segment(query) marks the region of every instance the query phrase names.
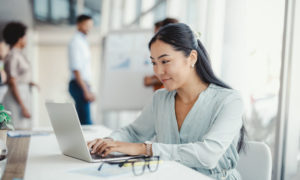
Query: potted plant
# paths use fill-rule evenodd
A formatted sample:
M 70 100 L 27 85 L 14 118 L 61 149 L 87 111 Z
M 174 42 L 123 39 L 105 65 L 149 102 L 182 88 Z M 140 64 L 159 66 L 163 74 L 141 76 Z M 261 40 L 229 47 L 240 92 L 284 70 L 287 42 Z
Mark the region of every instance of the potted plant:
M 7 131 L 10 130 L 14 130 L 13 125 L 11 123 L 11 115 L 10 117 L 11 113 L 10 112 L 5 110 L 3 105 L 1 103 L 0 105 L 0 139 L 6 144 L 7 135 Z

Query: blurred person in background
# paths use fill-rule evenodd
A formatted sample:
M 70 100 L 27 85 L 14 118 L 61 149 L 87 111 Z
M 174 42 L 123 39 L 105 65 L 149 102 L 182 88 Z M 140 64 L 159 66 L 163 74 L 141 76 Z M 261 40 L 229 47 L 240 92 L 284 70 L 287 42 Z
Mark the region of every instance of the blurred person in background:
M 23 53 L 22 51 L 25 47 L 27 42 L 26 37 L 26 31 L 27 27 L 23 24 L 19 22 L 9 22 L 5 27 L 3 31 L 3 37 L 5 41 L 9 46 L 10 50 L 5 59 L 5 70 L 7 74 L 7 80 L 8 88 L 7 92 L 4 97 L 3 102 L 4 105 L 7 110 L 11 111 L 12 115 L 12 120 L 13 124 L 16 129 L 31 129 L 31 114 L 30 110 L 31 104 L 31 97 L 30 88 L 33 86 L 38 86 L 32 82 L 31 66 L 30 62 Z
M 81 124 L 84 125 L 92 124 L 90 109 L 90 103 L 94 101 L 96 96 L 91 92 L 89 84 L 91 80 L 91 55 L 89 45 L 87 40 L 87 36 L 89 32 L 93 26 L 93 21 L 91 17 L 86 15 L 81 15 L 77 17 L 77 31 L 71 40 L 68 47 L 69 63 L 69 68 L 71 72 L 71 79 L 69 83 L 69 91 L 75 102 L 76 109 L 80 120 Z
M 0 103 L 2 103 L 3 98 L 7 90 L 7 86 L 4 84 L 7 80 L 7 76 L 5 71 L 4 68 L 4 60 L 8 52 L 8 48 L 5 43 L 6 42 L 1 41 L 0 44 Z
M 161 81 L 154 75 L 150 76 L 148 76 L 144 77 L 144 84 L 147 88 L 148 87 L 152 86 L 154 91 L 155 91 L 159 89 L 164 88 L 164 87 Z M 165 18 L 164 20 L 156 22 L 154 25 L 154 33 L 156 34 L 159 30 L 162 27 L 168 24 L 173 23 L 178 23 L 179 21 L 177 19 L 173 18 Z

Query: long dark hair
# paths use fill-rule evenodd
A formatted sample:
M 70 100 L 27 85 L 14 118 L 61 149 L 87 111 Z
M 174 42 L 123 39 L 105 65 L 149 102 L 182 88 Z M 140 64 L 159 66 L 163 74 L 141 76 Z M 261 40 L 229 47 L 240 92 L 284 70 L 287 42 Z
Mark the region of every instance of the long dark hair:
M 192 50 L 196 50 L 198 55 L 197 60 L 195 66 L 197 74 L 202 81 L 209 84 L 212 83 L 224 88 L 232 89 L 232 88 L 216 77 L 212 69 L 211 63 L 207 52 L 200 40 L 196 38 L 193 32 L 188 25 L 181 23 L 176 23 L 174 24 L 170 24 L 163 27 L 156 33 L 150 41 L 148 46 L 150 50 L 152 44 L 157 40 L 160 40 L 170 45 L 177 51 L 182 51 L 187 58 Z M 244 148 L 244 144 L 245 129 L 244 124 L 240 131 L 240 138 L 237 147 L 238 153 Z

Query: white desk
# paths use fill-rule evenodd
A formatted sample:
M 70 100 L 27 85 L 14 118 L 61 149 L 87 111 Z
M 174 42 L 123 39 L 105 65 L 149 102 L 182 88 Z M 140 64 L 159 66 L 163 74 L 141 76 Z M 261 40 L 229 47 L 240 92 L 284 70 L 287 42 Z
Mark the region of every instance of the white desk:
M 186 179 L 209 180 L 211 179 L 192 169 L 173 161 L 163 161 L 163 167 L 158 169 L 158 171 L 151 173 L 146 169 L 144 174 L 141 176 L 134 176 L 132 173 L 120 176 L 103 177 L 99 177 L 77 173 L 71 172 L 72 171 L 85 168 L 94 167 L 100 163 L 89 163 L 69 157 L 62 155 L 59 148 L 55 135 L 52 134 L 47 136 L 35 136 L 31 137 L 29 150 L 24 179 L 27 180 L 43 180 L 70 179 L 74 180 L 79 179 L 118 179 L 127 180 L 135 178 L 136 179 L 163 179 L 161 180 L 170 179 Z M 108 135 L 111 131 L 108 129 L 101 126 L 92 126 L 88 127 L 91 130 L 84 130 L 85 139 L 89 140 L 93 139 L 97 137 L 103 137 Z

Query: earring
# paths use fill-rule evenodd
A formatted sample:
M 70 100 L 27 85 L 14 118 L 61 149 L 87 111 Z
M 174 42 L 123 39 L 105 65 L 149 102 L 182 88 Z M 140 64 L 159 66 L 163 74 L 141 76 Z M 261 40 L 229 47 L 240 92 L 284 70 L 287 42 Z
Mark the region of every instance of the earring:
M 194 65 L 196 64 L 192 64 L 192 68 L 194 68 Z

